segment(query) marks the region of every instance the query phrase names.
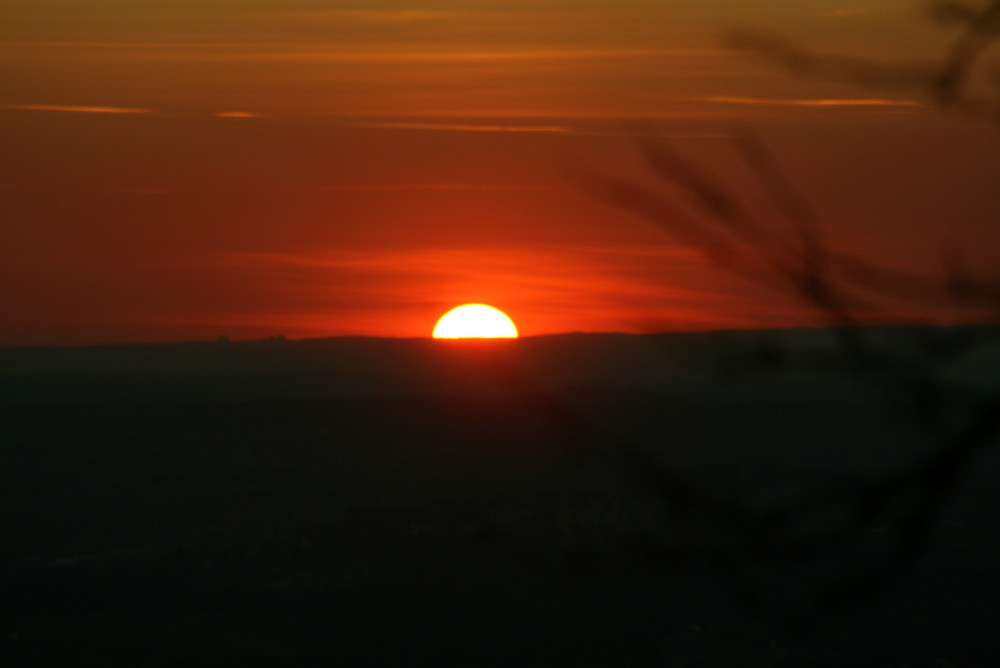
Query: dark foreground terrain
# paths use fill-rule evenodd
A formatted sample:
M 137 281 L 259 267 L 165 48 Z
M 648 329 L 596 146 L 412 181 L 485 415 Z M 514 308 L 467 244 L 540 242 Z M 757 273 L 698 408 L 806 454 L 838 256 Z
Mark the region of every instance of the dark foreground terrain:
M 803 364 L 822 353 L 803 343 L 793 371 L 728 375 L 728 359 L 743 343 L 705 337 L 658 341 L 651 337 L 578 337 L 447 348 L 424 341 L 273 342 L 1 351 L 0 478 L 0 659 L 2 665 L 121 666 L 232 665 L 467 666 L 996 666 L 1000 660 L 1000 462 L 995 445 L 981 449 L 955 489 L 934 500 L 932 529 L 904 559 L 892 560 L 899 542 L 913 537 L 893 508 L 921 503 L 920 493 L 901 494 L 883 515 L 859 521 L 858 495 L 918 463 L 934 440 L 896 413 L 892 396 Z M 972 387 L 992 374 L 981 359 L 963 371 Z

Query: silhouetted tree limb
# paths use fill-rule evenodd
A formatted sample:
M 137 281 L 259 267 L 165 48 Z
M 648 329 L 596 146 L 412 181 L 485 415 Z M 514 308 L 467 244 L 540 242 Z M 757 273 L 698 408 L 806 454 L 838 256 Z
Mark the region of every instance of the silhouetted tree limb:
M 878 63 L 858 58 L 816 54 L 785 36 L 766 31 L 743 29 L 729 31 L 725 36 L 725 43 L 735 50 L 759 55 L 798 76 L 810 78 L 849 82 L 865 88 L 913 92 L 941 109 L 1000 123 L 1000 78 L 994 70 L 992 94 L 984 98 L 971 91 L 971 80 L 978 67 L 983 66 L 984 55 L 1000 35 L 1000 2 L 993 0 L 977 2 L 956 2 L 952 0 L 933 0 L 926 5 L 929 15 L 940 24 L 958 29 L 958 33 L 940 59 L 932 63 Z
M 917 275 L 893 269 L 831 246 L 817 211 L 783 171 L 778 160 L 751 129 L 739 127 L 732 142 L 782 219 L 778 222 L 756 213 L 750 201 L 713 171 L 649 137 L 656 134 L 644 127 L 636 148 L 658 185 L 649 186 L 576 164 L 571 175 L 581 187 L 603 202 L 636 213 L 675 240 L 697 251 L 718 269 L 790 294 L 826 318 L 855 374 L 892 395 L 899 419 L 921 432 L 932 446 L 925 458 L 856 488 L 817 495 L 795 507 L 776 508 L 763 513 L 712 497 L 633 443 L 615 443 L 613 448 L 594 447 L 605 463 L 613 462 L 629 480 L 656 494 L 671 518 L 690 528 L 708 522 L 727 531 L 733 542 L 712 555 L 699 550 L 699 560 L 714 564 L 743 599 L 755 599 L 752 585 L 735 555 L 772 565 L 803 565 L 836 554 L 845 559 L 844 571 L 818 586 L 816 604 L 830 613 L 879 592 L 918 558 L 928 544 L 939 513 L 974 459 L 995 441 L 1000 425 L 1000 385 L 977 395 L 958 393 L 940 380 L 940 367 L 996 339 L 996 329 L 953 328 L 937 331 L 913 326 L 907 351 L 890 350 L 872 338 L 857 313 L 878 313 L 871 298 L 906 299 L 978 313 L 982 322 L 1000 323 L 1000 279 L 978 277 L 958 252 L 943 254 L 943 276 Z M 976 3 L 935 0 L 928 5 L 934 19 L 959 29 L 950 47 L 938 63 L 885 65 L 858 59 L 815 54 L 782 36 L 755 31 L 731 31 L 726 40 L 737 50 L 758 53 L 800 76 L 850 81 L 865 86 L 918 92 L 936 107 L 1000 121 L 1000 101 L 975 98 L 968 91 L 971 73 L 1000 34 L 1000 0 Z M 837 508 L 849 510 L 837 531 L 812 536 L 807 529 L 818 513 Z M 875 559 L 863 550 L 878 526 L 886 530 L 889 543 Z M 963 421 L 950 417 L 956 405 L 963 408 Z M 662 558 L 669 559 L 670 547 L 662 543 Z

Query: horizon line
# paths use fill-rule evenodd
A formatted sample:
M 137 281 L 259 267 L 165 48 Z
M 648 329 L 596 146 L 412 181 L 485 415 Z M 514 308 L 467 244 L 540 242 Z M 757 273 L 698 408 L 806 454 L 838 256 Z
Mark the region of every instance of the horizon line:
M 443 341 L 442 345 L 474 343 L 516 342 L 520 340 L 576 336 L 615 336 L 630 337 L 710 334 L 728 332 L 753 332 L 838 330 L 852 325 L 802 325 L 788 326 L 777 325 L 757 327 L 727 327 L 704 329 L 680 329 L 639 332 L 609 331 L 573 331 L 526 335 L 515 338 L 507 337 L 484 338 L 474 337 L 455 339 L 436 339 L 431 336 L 395 336 L 351 334 L 294 338 L 282 335 L 275 335 L 256 338 L 234 338 L 224 335 L 211 339 L 183 339 L 164 341 L 119 341 L 82 343 L 0 344 L 0 350 L 33 349 L 126 347 L 188 345 L 234 345 L 254 343 L 289 344 L 312 342 L 354 340 L 358 339 L 402 342 L 413 341 Z M 928 323 L 877 323 L 854 326 L 862 329 L 975 327 L 1000 327 L 1000 323 L 992 322 Z

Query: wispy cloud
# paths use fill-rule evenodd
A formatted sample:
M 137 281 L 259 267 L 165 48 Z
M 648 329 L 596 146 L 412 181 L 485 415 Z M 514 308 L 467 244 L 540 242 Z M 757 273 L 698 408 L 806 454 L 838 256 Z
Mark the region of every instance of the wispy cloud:
M 0 106 L 6 109 L 36 111 L 47 111 L 104 114 L 143 114 L 154 113 L 154 109 L 102 106 L 55 105 L 45 104 L 5 104 Z
M 278 324 L 287 329 L 294 322 L 320 318 L 327 329 L 349 334 L 354 330 L 385 335 L 427 336 L 428 319 L 461 302 L 478 301 L 511 308 L 511 315 L 523 325 L 522 334 L 562 331 L 611 330 L 646 331 L 650 314 L 670 314 L 671 325 L 690 328 L 711 320 L 714 327 L 738 325 L 740 317 L 718 316 L 739 307 L 722 287 L 709 280 L 692 286 L 681 278 L 704 263 L 695 252 L 680 246 L 596 246 L 556 244 L 524 247 L 333 249 L 283 253 L 224 253 L 205 257 L 209 267 L 215 267 L 231 275 L 243 272 L 273 277 L 270 284 L 288 286 L 273 297 L 286 310 Z M 332 323 L 329 313 L 347 312 L 340 324 Z M 331 291 L 332 283 L 350 287 Z M 297 310 L 304 315 L 295 318 L 288 310 Z
M 241 111 L 221 111 L 213 114 L 215 117 L 222 118 L 249 119 L 254 118 L 264 118 L 263 115 L 255 112 Z
M 374 122 L 372 123 L 358 124 L 353 127 L 376 129 L 409 130 L 451 131 L 462 132 L 502 132 L 525 133 L 571 133 L 572 129 L 568 127 L 552 125 L 506 125 L 484 124 L 437 123 L 421 122 Z
M 572 292 L 578 298 L 588 300 L 594 296 L 594 290 L 579 292 L 579 277 L 586 269 L 591 277 L 600 273 L 607 282 L 603 288 L 615 292 L 623 289 L 634 292 L 637 288 L 634 275 L 617 276 L 612 267 L 599 262 L 599 254 L 571 248 L 551 248 L 546 251 L 500 248 L 487 249 L 442 248 L 434 249 L 363 251 L 332 251 L 322 254 L 231 253 L 220 256 L 218 260 L 228 267 L 281 267 L 318 270 L 330 275 L 340 272 L 354 279 L 352 290 L 359 293 L 375 292 L 394 302 L 421 302 L 428 299 L 428 286 L 435 286 L 429 293 L 437 297 L 454 289 L 461 291 L 471 288 L 497 290 L 500 285 L 504 291 L 516 292 L 521 296 L 557 293 L 564 299 Z
M 923 106 L 918 101 L 908 100 L 873 98 L 819 99 L 782 99 L 728 96 L 695 97 L 696 101 L 724 104 L 771 106 L 824 107 L 915 107 Z
M 836 19 L 845 18 L 849 18 L 887 12 L 904 6 L 908 6 L 911 3 L 893 3 L 889 4 L 884 4 L 876 7 L 872 6 L 836 8 L 825 12 L 821 15 L 825 18 L 832 18 Z
M 546 49 L 524 50 L 444 50 L 422 51 L 407 49 L 385 51 L 359 50 L 333 50 L 327 49 L 249 54 L 246 56 L 270 60 L 305 60 L 384 63 L 462 64 L 466 63 L 540 61 L 638 59 L 687 55 L 718 54 L 716 50 L 624 49 Z
M 872 12 L 872 8 L 841 8 L 832 10 L 823 13 L 822 16 L 826 18 L 844 18 L 868 14 Z
M 333 191 L 340 192 L 368 192 L 389 191 L 393 192 L 420 191 L 488 192 L 506 192 L 541 191 L 551 189 L 543 186 L 533 186 L 494 184 L 429 184 L 415 183 L 411 184 L 366 184 L 331 186 L 317 189 L 309 189 L 313 191 L 319 190 L 325 192 Z
M 146 108 L 103 106 L 74 105 L 34 104 L 0 104 L 0 109 L 31 111 L 66 112 L 73 113 L 100 114 L 147 114 L 160 113 L 161 110 Z M 211 112 L 211 116 L 229 119 L 246 119 L 267 118 L 264 114 L 248 111 L 220 111 Z
M 210 263 L 233 267 L 280 266 L 369 273 L 381 283 L 385 281 L 398 291 L 419 300 L 427 299 L 420 289 L 413 293 L 412 285 L 402 278 L 435 277 L 445 279 L 478 280 L 490 285 L 500 275 L 506 284 L 515 284 L 530 291 L 558 288 L 578 293 L 580 275 L 603 276 L 605 288 L 614 292 L 620 289 L 635 295 L 686 294 L 704 296 L 704 289 L 685 289 L 671 283 L 646 285 L 651 268 L 657 269 L 666 264 L 675 269 L 680 265 L 699 264 L 703 262 L 695 252 L 685 247 L 673 245 L 653 246 L 592 246 L 573 244 L 553 244 L 527 248 L 520 247 L 387 249 L 369 250 L 333 249 L 284 253 L 227 252 L 210 255 Z
M 497 48 L 490 49 L 442 48 L 426 49 L 402 43 L 395 49 L 392 44 L 365 48 L 357 45 L 339 46 L 331 42 L 246 40 L 240 41 L 155 40 L 145 41 L 59 40 L 40 40 L 36 41 L 0 41 L 0 49 L 36 49 L 40 50 L 63 49 L 155 51 L 160 50 L 183 51 L 233 51 L 241 55 L 251 52 L 270 58 L 292 58 L 313 56 L 330 60 L 372 60 L 379 61 L 424 60 L 433 62 L 459 60 L 544 60 L 694 56 L 724 56 L 730 52 L 716 47 L 698 48 Z
M 724 139 L 730 136 L 723 133 L 670 133 L 672 134 L 612 130 L 577 128 L 561 125 L 519 125 L 431 122 L 385 121 L 353 124 L 349 127 L 368 129 L 411 130 L 497 133 L 569 134 L 583 136 L 622 137 L 651 137 L 680 139 Z M 578 116 L 583 120 L 624 120 L 630 117 L 622 114 L 583 114 Z M 646 120 L 655 116 L 655 114 L 634 114 Z M 571 112 L 552 115 L 565 117 L 572 116 Z
M 135 188 L 124 188 L 116 189 L 112 188 L 100 189 L 94 189 L 98 192 L 102 192 L 124 194 L 150 196 L 168 195 L 169 191 L 165 188 L 159 187 L 137 187 Z
M 135 51 L 136 57 L 168 59 L 177 62 L 208 62 L 365 64 L 378 65 L 458 65 L 619 60 L 643 60 L 663 58 L 695 56 L 715 56 L 725 53 L 718 49 L 634 49 L 622 48 L 600 49 L 520 49 L 418 48 L 402 44 L 395 47 L 367 48 L 335 46 L 330 44 L 276 43 L 151 43 L 146 44 L 128 43 L 107 43 L 51 45 L 75 49 L 118 49 Z
M 270 13 L 258 15 L 264 17 L 271 16 L 290 17 L 302 19 L 342 19 L 378 23 L 419 23 L 433 21 L 448 20 L 468 16 L 468 13 L 439 10 L 405 10 L 386 9 L 382 10 L 344 10 L 294 11 Z

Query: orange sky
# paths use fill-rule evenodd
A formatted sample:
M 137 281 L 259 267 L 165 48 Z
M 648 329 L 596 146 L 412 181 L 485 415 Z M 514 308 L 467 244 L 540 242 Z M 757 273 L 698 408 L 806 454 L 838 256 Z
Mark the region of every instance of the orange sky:
M 106 0 L 7 0 L 0 9 L 0 194 L 0 344 L 40 344 L 332 335 L 428 336 L 436 317 L 459 302 L 489 302 L 509 312 L 523 334 L 801 325 L 821 322 L 793 300 L 719 271 L 696 252 L 628 212 L 598 202 L 566 173 L 569 162 L 650 183 L 636 149 L 636 119 L 645 121 L 677 151 L 709 167 L 768 216 L 774 214 L 729 140 L 734 121 L 746 122 L 757 131 L 823 216 L 835 244 L 898 266 L 930 268 L 944 241 L 962 243 L 984 267 L 995 266 L 1000 132 L 986 124 L 943 117 L 906 91 L 861 89 L 848 84 L 798 79 L 721 45 L 720 34 L 731 27 L 763 27 L 794 35 L 819 50 L 887 60 L 933 59 L 948 37 L 904 1 L 760 0 L 551 0 L 390 2 Z M 895 305 L 888 317 L 942 316 L 915 305 Z

